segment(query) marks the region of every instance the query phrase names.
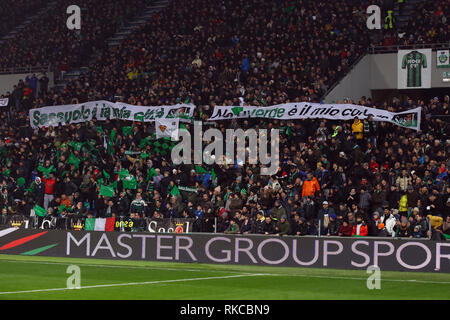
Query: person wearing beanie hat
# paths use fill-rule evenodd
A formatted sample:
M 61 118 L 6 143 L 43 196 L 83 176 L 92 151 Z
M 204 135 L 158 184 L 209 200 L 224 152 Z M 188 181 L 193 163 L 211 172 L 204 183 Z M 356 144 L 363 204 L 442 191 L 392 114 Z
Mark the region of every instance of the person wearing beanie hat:
M 276 235 L 281 236 L 286 235 L 289 233 L 290 229 L 290 224 L 286 219 L 286 215 L 283 215 L 277 223 L 275 229 Z
M 326 229 L 326 235 L 329 236 L 337 236 L 338 234 L 339 229 L 340 225 L 336 220 L 337 216 L 333 213 L 329 215 L 329 221 L 328 225 Z
M 300 236 L 301 236 L 309 234 L 309 227 L 307 223 L 306 224 L 306 219 L 302 217 L 301 216 L 298 220 L 297 224 L 294 229 L 295 229 L 295 235 Z
M 377 229 L 377 236 L 380 237 L 387 237 L 389 236 L 386 230 L 385 225 L 385 224 L 381 222 L 381 223 L 378 224 Z

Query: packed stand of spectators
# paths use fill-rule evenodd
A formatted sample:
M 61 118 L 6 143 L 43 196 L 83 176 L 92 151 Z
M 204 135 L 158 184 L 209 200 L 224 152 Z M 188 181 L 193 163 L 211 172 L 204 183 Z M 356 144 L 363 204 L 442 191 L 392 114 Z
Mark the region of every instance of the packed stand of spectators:
M 27 0 L 2 0 L 0 8 L 0 15 L 3 19 L 0 19 L 0 38 L 4 36 L 9 32 L 19 25 L 24 21 L 26 17 L 31 15 L 46 5 L 47 1 L 43 0 L 35 0 L 31 1 Z
M 449 1 L 443 0 L 426 0 L 419 3 L 414 7 L 414 11 L 411 14 L 406 26 L 400 27 L 397 22 L 397 18 L 393 12 L 393 17 L 392 28 L 389 27 L 389 23 L 384 21 L 388 8 L 383 7 L 383 1 L 380 0 L 380 7 L 384 9 L 382 13 L 382 29 L 375 35 L 379 36 L 374 44 L 383 46 L 402 45 L 424 44 L 443 43 L 447 43 L 450 36 L 448 25 L 448 18 L 450 10 L 450 5 Z M 403 0 L 402 5 L 408 4 L 408 0 Z
M 448 17 L 450 13 L 450 5 L 449 1 L 443 0 L 426 0 L 416 7 L 414 12 L 405 30 L 400 30 L 405 33 L 402 38 L 399 39 L 399 44 L 409 45 L 414 44 L 441 43 L 448 43 L 450 36 L 448 21 Z
M 0 55 L 0 68 L 43 66 L 52 65 L 66 72 L 70 68 L 83 66 L 91 53 L 100 50 L 107 50 L 106 39 L 115 33 L 121 24 L 139 12 L 147 1 L 143 0 L 82 0 L 75 3 L 81 8 L 81 30 L 69 30 L 65 24 L 69 16 L 66 12 L 68 6 L 75 4 L 70 0 L 59 0 L 53 9 L 47 11 L 35 19 L 11 39 L 6 40 L 2 45 L 2 50 L 5 54 Z M 6 7 L 6 16 L 10 16 Z
M 302 96 L 321 97 L 333 83 L 344 76 L 352 62 L 365 52 L 368 45 L 367 29 L 365 24 L 353 23 L 352 9 L 358 5 L 345 0 L 329 2 L 289 1 L 276 2 L 264 0 L 243 1 L 239 0 L 219 1 L 196 0 L 192 1 L 174 1 L 117 48 L 96 51 L 97 59 L 86 76 L 68 85 L 63 95 L 65 103 L 70 103 L 73 98 L 83 101 L 90 99 L 108 99 L 112 101 L 122 99 L 133 104 L 152 105 L 171 104 L 188 99 L 199 106 L 214 103 L 238 103 L 241 96 L 248 104 L 269 105 Z M 53 104 L 53 95 L 43 103 Z
M 280 144 L 280 168 L 274 176 L 262 176 L 258 165 L 241 164 L 217 165 L 173 165 L 169 154 L 163 155 L 156 152 L 155 146 L 144 143 L 147 139 L 153 140 L 154 125 L 113 120 L 89 122 L 34 130 L 30 128 L 28 113 L 18 110 L 0 127 L 0 151 L 2 198 L 2 215 L 29 215 L 36 204 L 46 208 L 49 217 L 114 217 L 132 220 L 144 230 L 143 218 L 191 218 L 198 222 L 195 231 L 210 232 L 271 234 L 276 235 L 389 236 L 442 239 L 449 234 L 450 218 L 449 151 L 450 143 L 448 122 L 434 115 L 448 115 L 449 96 L 428 101 L 408 99 L 403 105 L 397 98 L 376 106 L 391 111 L 405 111 L 419 106 L 423 108 L 421 128 L 419 132 L 384 122 L 375 122 L 371 119 L 350 121 L 308 120 L 285 121 L 254 119 L 215 122 L 219 129 L 234 128 L 280 128 L 282 133 Z M 126 187 L 118 177 L 124 169 L 136 180 L 136 189 Z M 99 195 L 101 185 L 116 184 L 114 197 Z M 200 106 L 195 112 L 195 119 L 207 118 L 212 111 Z M 374 107 L 372 100 L 363 97 L 360 101 L 341 101 Z M 104 136 L 112 143 L 111 150 L 104 147 Z M 191 125 L 186 124 L 187 130 L 192 130 Z M 179 187 L 182 192 L 172 192 Z M 217 230 L 214 223 L 217 217 Z
M 162 155 L 146 142 L 154 133 L 154 125 L 121 121 L 98 121 L 32 130 L 27 112 L 30 108 L 103 99 L 142 105 L 167 105 L 186 101 L 196 104 L 195 119 L 208 119 L 214 105 L 271 105 L 276 103 L 302 101 L 318 102 L 327 86 L 344 74 L 350 62 L 363 52 L 367 45 L 366 29 L 351 24 L 353 6 L 344 1 L 320 3 L 307 1 L 275 3 L 267 1 L 196 1 L 176 3 L 155 17 L 124 44 L 110 51 L 99 51 L 97 61 L 86 75 L 69 83 L 62 93 L 45 87 L 45 77 L 32 76 L 17 85 L 10 94 L 10 105 L 0 110 L 5 120 L 0 126 L 0 153 L 3 217 L 19 214 L 28 216 L 37 203 L 52 217 L 124 217 L 128 219 L 188 217 L 200 222 L 197 231 L 211 232 L 303 235 L 428 237 L 439 239 L 449 232 L 449 149 L 448 124 L 434 115 L 448 115 L 449 97 L 414 101 L 409 99 L 403 104 L 397 99 L 377 104 L 378 108 L 399 112 L 421 106 L 423 110 L 421 128 L 418 132 L 388 123 L 369 120 L 340 121 L 320 120 L 273 121 L 259 119 L 215 122 L 218 128 L 282 128 L 280 147 L 281 166 L 275 176 L 261 176 L 259 166 L 232 164 L 225 166 L 172 165 L 170 155 Z M 118 177 L 124 169 L 138 182 L 136 188 L 126 188 Z M 114 197 L 99 195 L 101 185 L 116 184 Z M 362 97 L 361 101 L 341 101 L 374 107 L 371 99 Z M 174 192 L 175 186 L 195 191 Z M 43 84 L 38 93 L 35 83 Z M 214 217 L 219 221 L 215 231 Z

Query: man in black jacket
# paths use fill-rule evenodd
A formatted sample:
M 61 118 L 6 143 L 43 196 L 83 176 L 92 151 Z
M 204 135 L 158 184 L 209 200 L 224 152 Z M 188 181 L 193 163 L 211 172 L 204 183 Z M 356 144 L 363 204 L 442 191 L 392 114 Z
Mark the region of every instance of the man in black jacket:
M 128 197 L 125 192 L 121 192 L 118 199 L 117 198 L 116 204 L 117 212 L 119 216 L 127 216 L 129 215 L 130 201 Z
M 275 234 L 275 226 L 271 218 L 270 217 L 266 217 L 264 222 L 263 225 L 262 230 L 265 235 Z
M 337 219 L 336 214 L 335 215 L 334 213 L 329 216 L 329 222 L 326 230 L 326 234 L 329 236 L 337 236 L 338 234 L 339 228 L 340 226 L 336 220 Z

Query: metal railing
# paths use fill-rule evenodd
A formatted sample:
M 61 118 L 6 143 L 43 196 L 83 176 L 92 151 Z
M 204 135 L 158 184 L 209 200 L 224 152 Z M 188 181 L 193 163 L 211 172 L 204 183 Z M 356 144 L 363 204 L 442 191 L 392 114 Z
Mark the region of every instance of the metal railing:
M 368 48 L 368 54 L 385 53 L 391 53 L 396 52 L 399 50 L 425 49 L 432 48 L 430 49 L 435 50 L 450 49 L 450 43 L 433 43 L 429 44 L 418 44 L 404 45 L 382 46 L 372 46 Z
M 134 220 L 142 223 L 140 227 L 134 226 L 127 223 L 131 220 L 128 217 L 120 216 L 115 219 L 114 232 L 139 232 L 162 233 L 180 233 L 177 228 L 181 228 L 181 233 L 202 234 L 224 233 L 217 231 L 217 217 L 211 220 L 203 218 L 195 219 L 187 218 L 164 218 L 156 219 L 147 217 Z M 19 214 L 13 215 L 0 215 L 0 228 L 8 228 L 12 227 L 28 229 L 44 229 L 63 230 L 67 231 L 72 230 L 85 230 L 86 221 L 86 217 L 70 216 L 64 217 L 58 217 L 46 216 L 45 218 L 36 216 L 26 216 Z M 341 236 L 328 236 L 321 233 L 321 220 L 319 220 L 318 235 L 285 235 L 282 237 L 297 238 L 344 238 Z M 379 236 L 364 236 L 365 239 L 389 239 L 408 240 L 413 239 L 408 237 L 399 237 L 394 235 L 385 237 Z M 430 220 L 427 217 L 428 227 L 428 235 L 421 238 L 413 238 L 414 240 L 427 241 L 432 241 L 431 236 L 433 231 Z M 264 237 L 268 236 L 263 234 L 250 233 L 246 236 Z
M 341 81 L 345 79 L 351 72 L 354 68 L 366 55 L 367 54 L 361 54 L 356 60 L 351 63 L 347 72 L 344 76 L 333 83 L 327 90 L 323 95 L 322 98 L 326 98 L 327 97 L 329 93 L 331 93 L 333 89 L 341 83 Z
M 22 67 L 18 67 L 0 68 L 0 75 L 3 74 L 10 74 L 35 73 L 40 73 L 49 72 L 50 70 L 50 65 L 45 65 L 47 66 L 38 66 Z

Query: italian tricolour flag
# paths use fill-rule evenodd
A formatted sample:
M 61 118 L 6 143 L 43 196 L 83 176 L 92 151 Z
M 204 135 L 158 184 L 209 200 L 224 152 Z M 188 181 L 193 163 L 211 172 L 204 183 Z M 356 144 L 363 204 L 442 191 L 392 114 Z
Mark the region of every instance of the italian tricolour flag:
M 84 230 L 89 231 L 114 231 L 115 218 L 114 217 L 112 218 L 87 218 L 85 222 Z

